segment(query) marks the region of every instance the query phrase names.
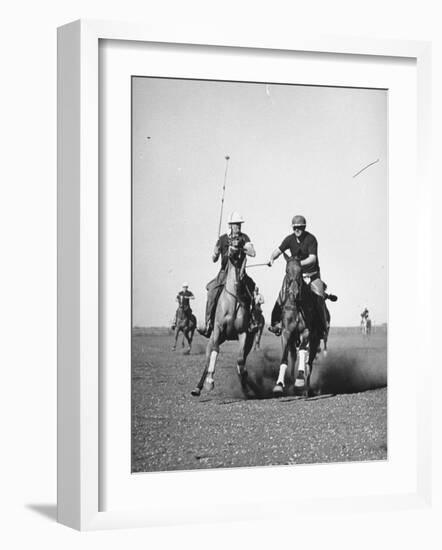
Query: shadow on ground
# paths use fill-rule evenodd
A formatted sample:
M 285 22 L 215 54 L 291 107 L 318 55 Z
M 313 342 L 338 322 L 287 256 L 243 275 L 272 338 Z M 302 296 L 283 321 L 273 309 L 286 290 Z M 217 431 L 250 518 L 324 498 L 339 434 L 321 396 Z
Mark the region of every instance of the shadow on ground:
M 26 504 L 25 507 L 30 510 L 37 513 L 42 516 L 53 521 L 57 521 L 57 506 L 54 504 Z

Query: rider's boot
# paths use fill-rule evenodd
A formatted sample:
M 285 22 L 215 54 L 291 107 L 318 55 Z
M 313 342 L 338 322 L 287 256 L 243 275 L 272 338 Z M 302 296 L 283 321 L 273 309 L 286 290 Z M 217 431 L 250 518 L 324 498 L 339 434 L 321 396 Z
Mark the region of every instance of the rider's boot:
M 280 336 L 282 331 L 281 319 L 282 309 L 279 303 L 280 302 L 276 302 L 271 315 L 271 324 L 268 328 L 268 330 L 277 336 Z
M 325 303 L 325 299 L 320 296 L 316 295 L 316 308 L 320 325 L 320 338 L 323 339 L 327 331 L 327 327 L 328 323 L 326 314 Z
M 336 295 L 328 293 L 325 293 L 324 295 L 324 299 L 327 300 L 327 299 L 333 302 L 335 302 L 339 299 L 338 298 Z
M 209 338 L 211 334 L 213 326 L 212 323 L 212 312 L 214 308 L 214 303 L 212 297 L 209 292 L 207 299 L 205 317 L 205 324 L 201 327 L 196 327 L 199 334 L 207 338 Z
M 277 336 L 280 336 L 282 331 L 282 328 L 281 323 L 278 323 L 274 325 L 270 325 L 268 328 L 268 330 Z
M 214 318 L 218 296 L 221 288 L 214 286 L 210 287 L 210 289 L 208 285 L 208 292 L 206 305 L 205 318 L 205 325 L 201 327 L 197 328 L 198 333 L 207 338 L 209 338 L 212 332 L 213 328 L 213 323 L 212 319 Z
M 197 327 L 197 330 L 199 334 L 207 338 L 209 338 L 212 332 L 213 327 L 212 325 L 211 312 L 206 310 L 206 314 L 205 325 L 201 327 Z

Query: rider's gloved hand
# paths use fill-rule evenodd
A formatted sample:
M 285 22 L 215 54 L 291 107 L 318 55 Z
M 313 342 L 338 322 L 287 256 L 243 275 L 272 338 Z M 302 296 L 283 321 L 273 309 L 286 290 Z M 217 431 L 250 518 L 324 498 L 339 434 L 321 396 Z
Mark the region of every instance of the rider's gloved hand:
M 246 243 L 243 248 L 243 251 L 248 255 L 254 255 L 254 249 L 252 244 L 250 243 Z

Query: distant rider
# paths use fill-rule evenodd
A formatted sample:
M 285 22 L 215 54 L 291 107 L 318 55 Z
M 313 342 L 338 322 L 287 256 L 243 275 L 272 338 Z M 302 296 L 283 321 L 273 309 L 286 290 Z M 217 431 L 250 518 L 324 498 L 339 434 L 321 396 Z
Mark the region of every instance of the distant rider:
M 270 265 L 284 252 L 290 250 L 292 257 L 299 256 L 304 282 L 309 285 L 311 290 L 314 294 L 315 300 L 315 307 L 320 325 L 321 338 L 327 333 L 328 327 L 325 300 L 337 301 L 337 297 L 331 294 L 326 294 L 326 284 L 321 280 L 318 253 L 318 245 L 317 240 L 314 235 L 306 231 L 306 218 L 301 215 L 297 215 L 292 218 L 292 224 L 293 232 L 284 239 L 279 247 L 274 250 L 270 257 Z M 281 322 L 284 293 L 286 281 L 284 277 L 283 285 L 276 302 L 271 315 L 271 325 L 268 330 L 279 336 L 281 332 Z
M 181 308 L 187 317 L 187 318 L 191 318 L 192 312 L 190 305 L 190 300 L 194 300 L 195 298 L 193 294 L 189 289 L 188 283 L 184 282 L 182 286 L 182 290 L 177 294 L 176 299 L 179 305 L 176 313 L 174 322 L 172 325 L 172 331 L 176 328 L 177 321 L 180 308 Z
M 256 285 L 254 293 L 254 301 L 255 309 L 260 312 L 262 312 L 262 306 L 264 303 L 264 299 L 263 295 L 259 292 L 259 289 Z
M 252 257 L 256 255 L 254 247 L 247 234 L 241 232 L 241 226 L 244 221 L 243 217 L 237 212 L 233 212 L 228 220 L 229 232 L 220 236 L 215 246 L 212 257 L 212 261 L 216 263 L 221 256 L 221 263 L 220 270 L 215 278 L 208 283 L 206 287 L 208 292 L 207 299 L 205 321 L 205 326 L 197 329 L 200 334 L 209 338 L 213 329 L 213 320 L 217 302 L 226 280 L 229 254 L 230 250 L 243 250 L 246 255 Z M 246 273 L 244 276 L 245 284 L 250 296 L 253 296 L 255 284 L 251 278 Z
M 364 308 L 360 315 L 361 317 L 361 322 L 360 320 L 361 327 L 364 327 L 366 324 L 369 318 L 369 311 L 367 307 L 364 307 Z

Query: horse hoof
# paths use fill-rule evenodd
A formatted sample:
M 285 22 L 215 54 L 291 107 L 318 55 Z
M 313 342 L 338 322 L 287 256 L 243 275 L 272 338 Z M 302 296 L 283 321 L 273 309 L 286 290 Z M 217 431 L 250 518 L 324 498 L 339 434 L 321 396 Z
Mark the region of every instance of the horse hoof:
M 198 388 L 195 388 L 195 389 L 191 391 L 191 395 L 194 396 L 200 396 L 201 392 L 202 391 Z
M 205 383 L 205 387 L 207 391 L 212 391 L 214 388 L 214 381 L 213 379 L 211 380 L 206 380 Z
M 273 389 L 273 394 L 276 396 L 280 396 L 282 395 L 284 391 L 283 386 L 281 382 L 280 382 L 276 384 Z
M 295 387 L 302 387 L 305 385 L 304 372 L 302 371 L 298 371 L 298 373 L 297 377 L 295 381 Z

